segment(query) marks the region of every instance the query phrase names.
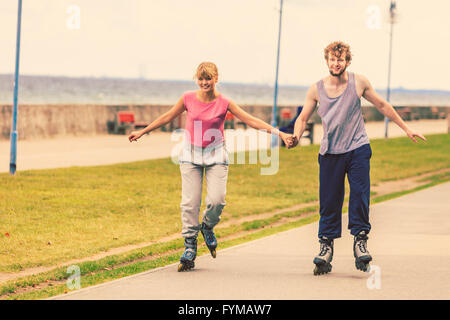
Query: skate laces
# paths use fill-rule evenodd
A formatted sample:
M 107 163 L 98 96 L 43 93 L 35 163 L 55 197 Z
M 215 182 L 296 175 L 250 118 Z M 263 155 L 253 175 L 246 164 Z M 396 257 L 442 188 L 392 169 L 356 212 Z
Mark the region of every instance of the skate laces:
M 368 240 L 360 239 L 362 240 L 357 240 L 357 243 L 356 244 L 361 252 L 363 253 L 367 253 L 367 247 L 366 249 L 367 241 Z
M 214 233 L 211 228 L 208 228 L 204 223 L 203 226 L 203 233 L 207 241 L 207 242 L 211 243 L 216 241 L 216 239 Z
M 196 249 L 197 245 L 197 242 L 195 238 L 186 238 L 185 241 L 185 247 L 193 250 Z
M 330 247 L 327 243 L 323 242 L 322 242 L 320 247 L 320 251 L 319 256 L 325 256 L 330 248 Z

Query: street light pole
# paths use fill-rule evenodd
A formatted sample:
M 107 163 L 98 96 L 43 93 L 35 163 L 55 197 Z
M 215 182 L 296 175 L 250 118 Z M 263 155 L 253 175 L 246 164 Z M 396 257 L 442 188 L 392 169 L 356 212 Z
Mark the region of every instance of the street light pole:
M 278 76 L 279 66 L 280 46 L 281 32 L 282 22 L 282 18 L 283 0 L 280 0 L 280 5 L 279 26 L 278 39 L 277 54 L 276 69 L 275 82 L 274 103 L 273 107 L 272 122 L 272 126 L 275 127 L 277 126 L 277 106 L 278 84 Z M 274 145 L 275 141 L 277 138 L 276 142 L 278 142 L 278 137 L 273 137 L 272 140 L 272 146 Z
M 20 46 L 21 22 L 22 4 L 22 0 L 18 0 L 18 16 L 17 27 L 16 50 L 15 77 L 14 80 L 14 97 L 12 122 L 11 137 L 10 167 L 10 174 L 14 175 L 16 171 L 17 142 L 18 135 L 17 130 L 17 120 L 18 108 L 17 104 L 18 98 L 18 88 L 19 68 Z
M 395 24 L 396 12 L 396 2 L 392 0 L 391 0 L 390 9 L 390 34 L 389 51 L 388 72 L 387 96 L 386 98 L 387 102 L 390 102 L 390 89 L 391 71 L 392 49 L 393 27 L 394 22 Z M 385 124 L 385 138 L 388 138 L 388 129 L 389 119 L 390 118 L 386 117 L 384 118 Z

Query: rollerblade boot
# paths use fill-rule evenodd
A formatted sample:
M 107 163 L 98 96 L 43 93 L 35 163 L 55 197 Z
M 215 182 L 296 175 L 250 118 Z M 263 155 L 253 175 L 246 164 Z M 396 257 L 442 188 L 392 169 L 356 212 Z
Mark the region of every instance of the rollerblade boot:
M 216 254 L 217 242 L 215 235 L 212 228 L 210 228 L 204 223 L 202 223 L 201 230 L 201 232 L 204 238 L 206 246 L 207 246 L 213 258 L 216 258 Z
M 185 250 L 183 254 L 180 259 L 180 263 L 178 267 L 178 272 L 185 271 L 192 269 L 195 265 L 194 261 L 196 257 L 197 253 L 197 239 L 195 238 L 185 238 L 184 245 L 185 243 Z
M 314 269 L 314 275 L 318 275 L 325 274 L 331 272 L 332 268 L 331 262 L 333 257 L 333 239 L 328 239 L 325 237 L 319 238 L 320 248 L 320 253 L 314 258 L 313 263 L 316 265 Z
M 369 272 L 370 270 L 370 266 L 369 264 L 372 259 L 371 255 L 367 249 L 367 243 L 368 237 L 366 231 L 361 231 L 359 234 L 354 237 L 354 243 L 353 248 L 355 260 L 355 265 L 357 269 L 362 271 L 365 272 Z

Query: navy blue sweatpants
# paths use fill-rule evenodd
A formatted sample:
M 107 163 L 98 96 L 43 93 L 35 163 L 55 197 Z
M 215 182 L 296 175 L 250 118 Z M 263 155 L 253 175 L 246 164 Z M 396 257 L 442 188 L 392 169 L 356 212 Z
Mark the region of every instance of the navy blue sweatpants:
M 349 182 L 350 190 L 348 217 L 348 229 L 350 229 L 352 235 L 356 235 L 361 231 L 365 230 L 368 234 L 371 228 L 369 221 L 370 179 L 370 160 L 372 153 L 370 145 L 366 144 L 356 149 L 346 153 L 340 154 L 331 154 L 319 155 L 320 175 L 320 208 L 319 237 L 325 237 L 332 239 L 341 237 L 342 208 L 345 194 L 345 177 L 346 173 Z

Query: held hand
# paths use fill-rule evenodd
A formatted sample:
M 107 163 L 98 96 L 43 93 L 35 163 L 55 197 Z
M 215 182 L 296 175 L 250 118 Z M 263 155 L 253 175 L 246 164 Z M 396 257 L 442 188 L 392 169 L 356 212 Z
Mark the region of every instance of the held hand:
M 292 146 L 292 136 L 282 132 L 280 132 L 280 136 L 284 143 L 286 145 L 288 149 Z
M 293 135 L 291 138 L 292 140 L 292 144 L 291 148 L 293 148 L 297 146 L 299 142 L 299 140 L 297 136 Z
M 286 145 L 288 149 L 292 148 L 298 145 L 298 141 L 297 137 L 293 136 L 292 134 L 290 137 L 289 135 L 287 139 L 287 143 L 285 142 Z
M 291 142 L 289 139 L 290 136 L 283 132 L 280 132 L 280 137 L 283 141 L 287 148 L 288 146 L 288 149 Z
M 130 142 L 137 141 L 143 134 L 143 132 L 141 131 L 133 131 L 128 137 L 128 138 Z
M 416 132 L 409 130 L 407 130 L 406 133 L 409 138 L 416 143 L 418 142 L 416 138 L 414 137 L 417 137 L 423 140 L 424 141 L 426 141 L 426 138 L 422 135 Z

